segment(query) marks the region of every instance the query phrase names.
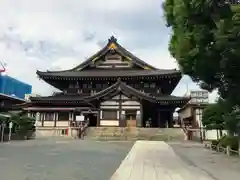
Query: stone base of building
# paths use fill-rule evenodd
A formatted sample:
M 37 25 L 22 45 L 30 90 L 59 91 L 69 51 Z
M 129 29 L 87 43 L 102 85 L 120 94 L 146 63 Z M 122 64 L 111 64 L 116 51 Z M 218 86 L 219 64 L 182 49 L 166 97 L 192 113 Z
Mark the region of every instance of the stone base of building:
M 96 127 L 92 127 L 88 129 L 87 136 L 88 137 L 92 139 L 101 140 L 158 140 L 162 141 L 175 140 L 184 140 L 184 133 L 182 129 L 178 128 L 148 128 L 128 127 Z
M 85 137 L 89 139 L 100 140 L 159 140 L 163 141 L 174 140 L 184 140 L 185 135 L 182 129 L 180 128 L 149 128 L 127 127 L 89 127 L 85 133 Z M 43 137 L 62 136 L 74 138 L 78 138 L 78 130 L 77 128 L 59 127 L 54 128 L 40 127 L 42 128 L 37 128 L 36 133 L 36 137 Z
M 35 134 L 36 138 L 46 137 L 61 136 L 69 136 L 68 133 L 69 129 L 68 131 L 68 127 L 37 127 L 36 130 Z

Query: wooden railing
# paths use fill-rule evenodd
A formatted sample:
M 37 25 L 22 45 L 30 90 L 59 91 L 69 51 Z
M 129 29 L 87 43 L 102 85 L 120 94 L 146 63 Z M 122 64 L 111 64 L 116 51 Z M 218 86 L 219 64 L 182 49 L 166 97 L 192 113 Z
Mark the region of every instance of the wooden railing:
M 211 149 L 218 152 L 222 152 L 228 155 L 228 156 L 239 155 L 240 157 L 240 151 L 233 150 L 229 147 L 231 146 L 228 146 L 225 148 L 219 145 L 213 145 L 210 143 L 205 143 L 205 148 L 210 149 Z

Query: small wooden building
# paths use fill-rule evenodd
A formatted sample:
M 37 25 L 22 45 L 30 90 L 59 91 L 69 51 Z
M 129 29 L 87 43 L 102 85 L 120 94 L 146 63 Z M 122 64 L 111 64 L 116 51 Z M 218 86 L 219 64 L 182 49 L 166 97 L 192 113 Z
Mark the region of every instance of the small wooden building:
M 175 69 L 168 70 L 164 69 L 158 69 L 141 60 L 128 51 L 119 44 L 115 37 L 111 37 L 105 47 L 73 69 L 60 71 L 47 71 L 45 72 L 37 71 L 37 74 L 42 80 L 62 91 L 51 96 L 43 97 L 32 97 L 30 103 L 23 109 L 28 112 L 30 116 L 35 116 L 37 112 L 40 116 L 40 126 L 45 127 L 53 127 L 70 126 L 76 119 L 76 115 L 83 115 L 90 120 L 90 126 L 117 126 L 124 127 L 128 126 L 143 127 L 147 124 L 152 127 L 157 127 L 164 128 L 173 126 L 172 121 L 173 113 L 176 107 L 180 107 L 187 103 L 189 99 L 182 97 L 178 97 L 170 95 L 182 77 L 181 72 Z
M 195 104 L 189 103 L 185 105 L 185 106 L 178 110 L 179 116 L 179 117 L 183 123 L 185 127 L 193 128 L 194 129 L 198 129 L 202 127 L 203 127 L 202 122 L 202 115 L 204 108 L 208 105 L 206 104 Z

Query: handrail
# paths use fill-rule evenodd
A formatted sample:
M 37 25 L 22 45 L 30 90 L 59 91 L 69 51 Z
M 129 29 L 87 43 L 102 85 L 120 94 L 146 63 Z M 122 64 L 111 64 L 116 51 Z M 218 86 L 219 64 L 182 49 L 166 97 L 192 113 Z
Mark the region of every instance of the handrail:
M 230 156 L 230 155 L 234 153 L 235 154 L 236 154 L 240 155 L 240 152 L 232 149 L 229 147 L 224 148 L 224 147 L 217 145 L 213 145 L 210 143 L 205 143 L 205 148 L 216 150 L 218 152 L 223 152 Z

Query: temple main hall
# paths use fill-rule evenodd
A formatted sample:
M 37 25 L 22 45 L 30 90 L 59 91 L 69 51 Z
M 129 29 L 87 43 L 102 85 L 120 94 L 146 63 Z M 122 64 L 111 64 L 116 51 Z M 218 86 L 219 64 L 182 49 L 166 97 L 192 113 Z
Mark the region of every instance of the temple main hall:
M 150 127 L 169 128 L 173 127 L 173 113 L 177 107 L 181 107 L 187 103 L 189 99 L 185 97 L 179 97 L 171 95 L 182 76 L 181 72 L 175 69 L 159 69 L 150 65 L 137 57 L 120 45 L 115 37 L 112 36 L 103 48 L 89 58 L 72 69 L 59 71 L 37 71 L 38 77 L 61 91 L 45 97 L 31 97 L 31 101 L 23 109 L 32 117 L 39 116 L 38 121 L 38 126 L 49 128 L 56 127 L 70 127 L 76 121 L 76 117 L 81 115 L 89 120 L 89 126 L 97 127 L 102 126 L 131 127 Z

